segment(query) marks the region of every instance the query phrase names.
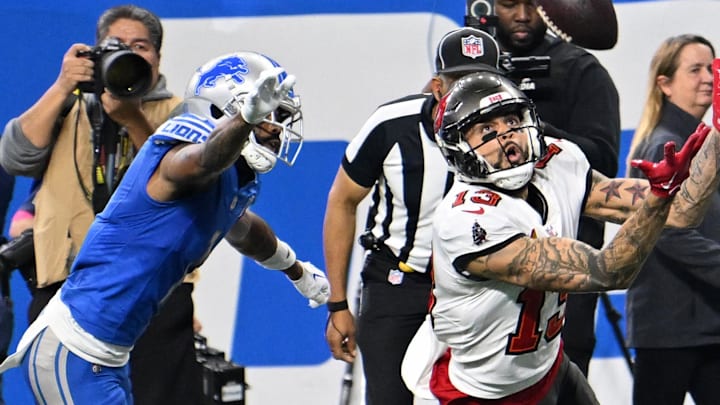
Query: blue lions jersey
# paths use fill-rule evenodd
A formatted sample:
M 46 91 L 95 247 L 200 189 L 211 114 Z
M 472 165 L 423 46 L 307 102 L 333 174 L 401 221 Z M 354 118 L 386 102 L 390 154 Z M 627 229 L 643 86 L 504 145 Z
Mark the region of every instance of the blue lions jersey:
M 147 194 L 146 185 L 164 155 L 178 142 L 176 137 L 164 136 L 160 130 L 144 144 L 103 212 L 99 214 L 92 225 L 73 265 L 71 273 L 61 290 L 61 299 L 70 309 L 73 317 L 83 329 L 104 342 L 125 346 L 132 346 L 147 326 L 163 300 L 173 288 L 181 282 L 186 273 L 203 263 L 213 249 L 256 198 L 259 188 L 258 178 L 244 185 L 239 185 L 237 170 L 234 166 L 223 172 L 217 181 L 201 192 L 168 202 L 157 202 Z M 194 120 L 186 114 L 167 121 L 161 128 L 178 128 Z M 205 136 L 212 131 L 212 126 L 198 125 Z

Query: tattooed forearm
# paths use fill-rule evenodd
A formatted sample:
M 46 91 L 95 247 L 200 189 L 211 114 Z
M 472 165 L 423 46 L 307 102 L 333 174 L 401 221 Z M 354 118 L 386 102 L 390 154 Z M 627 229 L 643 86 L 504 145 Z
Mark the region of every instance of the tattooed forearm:
M 588 270 L 592 280 L 607 289 L 627 288 L 640 270 L 643 262 L 652 249 L 662 230 L 671 205 L 671 200 L 654 198 L 644 202 L 635 214 L 626 221 L 609 244 L 599 252 L 599 256 L 596 261 L 591 261 Z
M 540 290 L 579 291 L 586 291 L 593 290 L 593 284 L 590 274 L 586 271 L 591 266 L 589 262 L 598 258 L 597 251 L 590 246 L 583 243 L 564 238 L 550 237 L 537 239 L 525 238 L 515 241 L 510 253 L 500 251 L 476 258 L 472 264 L 475 274 L 488 279 L 495 279 Z
M 615 198 L 620 199 L 619 189 L 623 182 L 621 181 L 613 180 L 608 182 L 605 186 L 598 190 L 606 195 L 604 200 L 606 204 L 610 199 Z
M 221 128 L 216 129 L 216 133 L 209 137 L 205 145 L 205 149 L 200 160 L 200 165 L 208 172 L 219 172 L 228 168 L 239 158 L 242 147 L 248 138 L 252 126 L 239 119 L 233 119 Z
M 625 205 L 625 201 L 629 202 L 631 206 L 638 207 L 646 197 L 649 190 L 649 186 L 646 180 L 628 178 L 623 179 L 618 179 L 610 180 L 600 183 L 595 184 L 592 190 L 593 193 L 598 193 L 601 197 L 596 199 L 596 206 L 607 206 L 609 204 Z
M 669 201 L 664 200 L 659 212 L 649 209 L 648 204 L 643 204 L 636 214 L 621 228 L 611 242 L 601 252 L 599 261 L 606 263 L 614 263 L 614 266 L 606 266 L 607 274 L 602 274 L 603 267 L 596 269 L 590 268 L 590 272 L 600 279 L 604 279 L 609 282 L 612 288 L 626 288 L 635 277 L 645 259 L 652 249 L 664 226 L 664 221 L 659 220 L 667 215 L 670 206 Z
M 720 134 L 713 130 L 708 136 L 699 152 L 694 158 L 691 165 L 689 178 L 682 183 L 681 188 L 674 200 L 668 224 L 674 227 L 689 227 L 698 225 L 702 219 L 708 207 L 710 198 L 717 190 L 720 180 Z
M 654 197 L 645 201 L 638 210 L 619 230 L 611 243 L 602 250 L 598 250 L 582 242 L 567 238 L 549 237 L 533 239 L 523 238 L 513 242 L 509 251 L 505 249 L 476 259 L 474 264 L 475 273 L 487 278 L 500 280 L 541 290 L 568 291 L 602 291 L 612 289 L 627 288 L 639 271 L 644 260 L 651 250 L 660 234 L 671 205 L 671 201 Z
M 585 289 L 591 281 L 587 274 L 575 270 L 589 268 L 590 262 L 594 260 L 592 247 L 583 243 L 577 243 L 567 244 L 562 238 L 545 238 L 536 243 L 534 249 L 530 249 L 531 255 L 518 255 L 515 265 L 525 264 L 533 266 L 529 268 L 531 285 L 539 287 L 551 285 L 557 286 L 562 290 Z
M 585 209 L 584 214 L 600 220 L 616 223 L 623 223 L 642 203 L 646 198 L 650 188 L 646 180 L 629 178 L 625 179 L 617 179 L 611 180 L 604 178 L 601 182 L 593 184 Z
M 649 185 L 645 182 L 642 183 L 638 180 L 634 180 L 630 186 L 623 189 L 630 194 L 631 200 L 631 205 L 636 206 L 642 202 L 646 197 L 647 193 L 649 190 Z

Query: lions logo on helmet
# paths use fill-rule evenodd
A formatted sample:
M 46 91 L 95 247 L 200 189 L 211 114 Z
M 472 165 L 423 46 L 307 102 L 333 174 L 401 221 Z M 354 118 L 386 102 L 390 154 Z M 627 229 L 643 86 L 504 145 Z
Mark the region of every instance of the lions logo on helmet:
M 238 84 L 241 84 L 245 81 L 244 76 L 250 73 L 244 60 L 237 55 L 233 54 L 221 60 L 212 66 L 210 70 L 202 72 L 200 72 L 193 94 L 196 96 L 200 95 L 201 88 L 211 88 L 215 87 L 217 80 L 224 79 L 228 77 L 233 80 Z
M 534 105 L 517 87 L 513 82 L 500 74 L 489 72 L 478 72 L 466 76 L 456 82 L 450 91 L 442 100 L 443 108 L 436 120 L 436 136 L 437 142 L 452 171 L 456 173 L 458 180 L 468 183 L 477 183 L 492 184 L 499 188 L 507 190 L 516 190 L 526 185 L 533 176 L 535 162 L 545 154 L 545 143 L 541 133 Z M 465 138 L 465 132 L 478 122 L 486 122 L 490 117 L 501 115 L 508 112 L 518 113 L 521 125 L 511 130 L 528 136 L 528 151 L 523 162 L 504 169 L 494 167 L 481 155 L 472 148 Z
M 280 67 L 278 63 L 266 56 L 255 52 L 243 51 L 219 56 L 198 67 L 186 86 L 183 112 L 187 115 L 193 115 L 213 128 L 238 114 L 247 94 L 253 90 L 256 81 L 264 70 Z M 303 141 L 301 102 L 292 90 L 286 98 L 282 100 L 278 109 L 262 122 L 281 128 L 280 138 L 281 146 L 277 152 L 269 149 L 258 143 L 254 131 L 243 148 L 242 155 L 251 167 L 258 173 L 265 173 L 273 168 L 278 159 L 292 167 L 298 155 Z M 283 71 L 279 76 L 280 82 L 288 75 Z M 184 141 L 197 142 L 197 138 L 193 138 Z

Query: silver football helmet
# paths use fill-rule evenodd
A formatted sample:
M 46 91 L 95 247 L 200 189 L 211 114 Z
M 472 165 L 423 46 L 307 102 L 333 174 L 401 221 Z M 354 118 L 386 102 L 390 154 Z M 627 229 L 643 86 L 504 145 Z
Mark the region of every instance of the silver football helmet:
M 216 126 L 238 114 L 247 94 L 254 88 L 255 82 L 263 71 L 281 66 L 276 62 L 263 54 L 247 51 L 242 51 L 220 56 L 213 59 L 196 69 L 186 88 L 184 111 L 206 118 Z M 247 143 L 243 146 L 242 155 L 248 163 L 256 172 L 263 173 L 270 171 L 278 159 L 291 167 L 297 158 L 303 142 L 302 115 L 300 98 L 292 90 L 276 110 L 263 121 L 280 129 L 280 147 L 277 152 L 261 145 L 257 140 L 255 133 L 258 127 L 251 133 Z M 280 80 L 284 80 L 286 73 L 282 72 Z
M 455 83 L 448 94 L 441 100 L 435 124 L 436 140 L 451 169 L 455 172 L 458 180 L 468 183 L 479 183 L 492 184 L 501 189 L 516 190 L 526 185 L 532 179 L 535 164 L 545 153 L 546 146 L 540 130 L 533 102 L 523 94 L 512 81 L 500 74 L 489 72 L 477 72 L 463 77 Z M 512 130 L 516 133 L 524 133 L 528 138 L 528 146 L 527 155 L 522 163 L 504 169 L 493 166 L 467 142 L 465 134 L 475 123 L 487 121 L 510 111 L 517 113 L 520 117 L 520 125 Z M 504 134 L 497 134 L 496 139 Z

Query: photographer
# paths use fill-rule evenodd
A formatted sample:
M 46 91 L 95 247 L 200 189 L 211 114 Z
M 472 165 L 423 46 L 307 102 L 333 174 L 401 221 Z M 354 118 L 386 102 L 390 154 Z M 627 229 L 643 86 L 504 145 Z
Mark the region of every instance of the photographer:
M 613 177 L 617 174 L 620 129 L 619 108 L 619 97 L 615 86 L 608 73 L 595 57 L 583 49 L 546 33 L 547 28 L 537 11 L 538 2 L 534 0 L 504 0 L 495 2 L 494 13 L 497 18 L 495 30 L 497 40 L 502 50 L 510 53 L 513 57 L 550 56 L 550 72 L 548 76 L 528 78 L 514 76 L 516 83 L 521 83 L 521 88 L 535 103 L 538 114 L 542 118 L 545 135 L 571 140 L 580 147 L 594 169 L 609 177 Z M 586 375 L 595 344 L 594 321 L 597 293 L 570 295 L 566 310 L 566 320 L 563 335 L 566 352 Z M 583 216 L 580 223 L 578 238 L 596 248 L 603 247 L 604 223 Z
M 165 78 L 159 72 L 163 28 L 157 16 L 144 8 L 128 5 L 108 9 L 99 18 L 96 28 L 96 47 L 78 43 L 72 45 L 64 55 L 61 68 L 56 80 L 33 106 L 7 124 L 0 143 L 0 164 L 12 174 L 43 178 L 35 199 L 36 213 L 34 231 L 35 252 L 37 263 L 37 285 L 31 301 L 29 320 L 34 320 L 68 276 L 68 271 L 96 214 L 100 212 L 135 152 L 181 101 L 166 89 Z M 201 402 L 201 372 L 195 361 L 192 326 L 193 306 L 191 294 L 193 284 L 185 283 L 168 298 L 167 304 L 138 343 L 131 363 L 135 403 L 140 405 L 153 403 L 196 404 Z M 109 87 L 105 92 L 97 77 L 105 66 L 103 55 L 115 54 L 126 47 L 149 64 L 149 91 L 140 97 L 126 94 Z M 74 94 L 78 87 L 86 89 L 88 84 L 95 84 L 90 93 Z M 99 180 L 95 173 L 103 173 Z

